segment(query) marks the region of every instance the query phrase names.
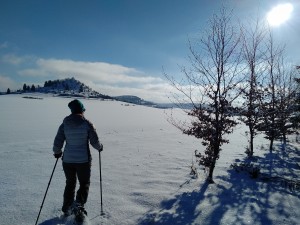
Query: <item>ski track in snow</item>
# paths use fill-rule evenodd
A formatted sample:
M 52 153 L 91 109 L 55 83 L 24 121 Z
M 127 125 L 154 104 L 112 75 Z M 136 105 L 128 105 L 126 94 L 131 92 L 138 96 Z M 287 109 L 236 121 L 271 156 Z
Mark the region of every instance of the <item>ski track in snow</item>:
M 105 215 L 100 217 L 99 165 L 98 152 L 91 148 L 93 158 L 91 184 L 89 197 L 86 207 L 89 216 L 86 225 L 141 225 L 164 224 L 223 225 L 227 224 L 242 225 L 246 224 L 257 225 L 297 225 L 300 220 L 299 205 L 300 207 L 299 192 L 293 192 L 277 184 L 259 182 L 242 173 L 237 173 L 230 169 L 230 165 L 236 161 L 245 159 L 245 148 L 247 140 L 243 133 L 247 130 L 244 125 L 238 125 L 230 136 L 230 144 L 224 146 L 214 172 L 215 185 L 205 185 L 205 173 L 198 167 L 199 179 L 192 179 L 189 174 L 192 163 L 195 149 L 204 152 L 200 141 L 188 136 L 184 135 L 166 120 L 171 111 L 140 106 L 126 106 L 118 102 L 81 99 L 86 109 L 86 117 L 93 122 L 104 145 L 104 151 L 102 152 L 103 204 Z M 55 162 L 52 152 L 52 144 L 58 128 L 64 117 L 69 114 L 68 103 L 71 98 L 57 98 L 46 95 L 42 96 L 43 100 L 25 99 L 20 94 L 0 96 L 1 113 L 0 122 L 0 225 L 21 225 L 34 224 Z M 59 219 L 65 181 L 61 163 L 58 162 L 38 223 L 42 225 L 60 225 L 69 222 Z M 299 179 L 299 168 L 295 163 L 284 160 L 289 157 L 300 163 L 299 145 L 293 140 L 288 146 L 287 155 L 275 155 L 267 158 L 271 164 L 264 164 L 261 170 L 290 178 Z M 261 134 L 255 140 L 255 153 L 260 161 L 266 156 L 268 143 Z M 182 112 L 176 109 L 172 111 L 176 118 L 185 118 Z M 280 150 L 280 142 L 275 142 L 276 148 Z

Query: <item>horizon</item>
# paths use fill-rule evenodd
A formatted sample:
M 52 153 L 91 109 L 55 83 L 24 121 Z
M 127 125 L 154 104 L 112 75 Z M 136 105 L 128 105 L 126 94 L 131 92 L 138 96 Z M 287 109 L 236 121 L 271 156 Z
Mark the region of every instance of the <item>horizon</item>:
M 63 79 L 73 77 L 100 93 L 112 96 L 127 95 L 132 95 L 155 102 L 169 102 L 168 97 L 172 91 L 172 87 L 163 75 L 163 71 L 176 77 L 182 76 L 179 66 L 188 65 L 188 41 L 198 36 L 214 12 L 222 6 L 222 1 L 192 0 L 185 2 L 179 0 L 153 1 L 121 1 L 117 0 L 109 1 L 104 0 L 87 2 L 77 1 L 48 1 L 38 2 L 31 0 L 22 2 L 14 0 L 0 3 L 0 92 L 6 92 L 7 88 L 16 89 L 24 84 L 42 85 L 47 80 Z M 272 8 L 281 3 L 288 3 L 293 5 L 293 10 L 288 20 L 279 26 L 271 27 L 278 43 L 286 44 L 286 50 L 288 58 L 291 64 L 300 64 L 299 46 L 297 42 L 300 35 L 300 19 L 299 14 L 300 2 L 295 0 L 279 0 L 275 2 L 266 0 L 245 1 L 227 0 L 225 5 L 234 10 L 234 14 L 239 20 L 248 22 L 256 16 L 266 17 Z

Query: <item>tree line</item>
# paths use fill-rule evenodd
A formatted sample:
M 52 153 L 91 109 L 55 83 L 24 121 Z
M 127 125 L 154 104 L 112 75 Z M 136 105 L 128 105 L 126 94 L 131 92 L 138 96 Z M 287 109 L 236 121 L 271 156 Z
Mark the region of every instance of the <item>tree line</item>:
M 23 85 L 23 88 L 16 91 L 19 92 L 34 92 L 39 88 L 41 87 L 38 86 L 36 87 L 33 83 L 31 86 L 26 84 L 25 82 Z M 6 94 L 11 94 L 12 92 L 13 91 L 9 88 L 7 88 Z
M 61 85 L 65 91 L 68 91 L 72 88 L 70 88 L 68 83 L 63 80 L 49 80 L 44 82 L 44 88 L 53 88 L 51 89 L 59 88 Z M 37 88 L 33 83 L 32 85 L 28 85 L 25 83 L 24 82 L 23 86 L 24 87 L 16 92 L 34 92 L 39 89 L 40 89 L 40 86 L 38 84 Z M 84 92 L 85 88 L 84 84 L 80 84 L 79 87 L 79 92 Z M 6 92 L 6 94 L 8 94 L 12 93 L 11 89 L 9 87 Z M 74 79 L 73 77 L 71 80 Z
M 164 75 L 175 90 L 172 94 L 173 99 L 180 107 L 182 103 L 191 103 L 193 106 L 191 110 L 184 110 L 190 117 L 190 121 L 178 121 L 171 117 L 171 122 L 185 134 L 194 136 L 200 139 L 205 149 L 204 153 L 195 152 L 198 162 L 208 169 L 207 182 L 213 183 L 213 173 L 223 145 L 230 142 L 226 134 L 231 134 L 238 121 L 232 116 L 239 115 L 239 119 L 248 127 L 247 133 L 249 145 L 245 153 L 251 158 L 254 154 L 254 138 L 259 133 L 263 133 L 270 142 L 269 149 L 272 154 L 274 140 L 280 139 L 285 143 L 288 135 L 296 131 L 299 120 L 298 116 L 299 94 L 299 83 L 300 79 L 296 79 L 296 67 L 291 65 L 286 59 L 286 55 L 284 45 L 278 44 L 273 36 L 271 29 L 260 19 L 248 21 L 248 24 L 235 24 L 233 11 L 229 11 L 224 7 L 208 21 L 207 27 L 201 35 L 189 42 L 189 58 L 190 66 L 181 66 L 182 77 L 176 78 L 166 73 Z

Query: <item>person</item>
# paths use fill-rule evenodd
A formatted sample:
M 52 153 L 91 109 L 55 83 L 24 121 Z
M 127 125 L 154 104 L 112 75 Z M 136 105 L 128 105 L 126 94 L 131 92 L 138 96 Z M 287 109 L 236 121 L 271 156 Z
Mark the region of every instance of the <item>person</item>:
M 89 146 L 89 142 L 96 150 L 101 151 L 103 150 L 103 146 L 100 142 L 95 128 L 91 122 L 84 117 L 85 108 L 81 101 L 76 99 L 67 104 L 71 111 L 70 115 L 64 118 L 63 122 L 59 127 L 58 131 L 55 137 L 53 147 L 54 157 L 58 159 L 62 156 L 64 175 L 65 173 L 66 183 L 64 191 L 62 211 L 66 217 L 70 215 L 72 210 L 75 208 L 83 210 L 85 214 L 87 214 L 84 208 L 84 205 L 87 201 L 90 186 L 91 166 L 91 160 L 92 160 Z M 75 196 L 75 192 L 77 177 L 79 182 L 79 188 L 76 194 L 76 199 Z M 65 141 L 66 144 L 62 153 L 62 149 Z

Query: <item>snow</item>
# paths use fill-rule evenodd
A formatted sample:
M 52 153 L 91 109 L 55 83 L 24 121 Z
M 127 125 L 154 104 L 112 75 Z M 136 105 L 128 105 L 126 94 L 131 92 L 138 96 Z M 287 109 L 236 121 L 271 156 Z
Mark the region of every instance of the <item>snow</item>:
M 95 225 L 104 224 L 112 225 L 189 224 L 240 224 L 263 225 L 268 224 L 277 225 L 281 224 L 296 225 L 300 219 L 300 207 L 299 191 L 293 191 L 277 183 L 267 182 L 251 179 L 244 173 L 238 173 L 229 167 L 232 163 L 244 160 L 247 140 L 244 134 L 246 129 L 244 125 L 239 125 L 230 136 L 230 144 L 224 145 L 214 173 L 215 184 L 208 185 L 204 182 L 206 174 L 198 167 L 199 178 L 193 179 L 189 175 L 195 149 L 204 152 L 200 140 L 184 135 L 167 121 L 170 110 L 157 109 L 143 106 L 125 105 L 121 102 L 81 99 L 86 109 L 85 116 L 94 123 L 104 147 L 104 151 L 101 154 L 104 217 L 100 217 L 100 196 L 99 161 L 98 152 L 92 148 L 93 161 L 90 193 L 86 208 L 90 219 L 85 224 Z M 6 95 L 0 97 L 1 112 L 0 123 L 0 209 L 1 225 L 34 224 L 38 214 L 55 162 L 52 152 L 52 144 L 58 128 L 64 117 L 69 114 L 68 103 L 71 99 L 42 95 L 43 100 L 37 99 L 24 99 L 22 95 Z M 296 163 L 300 160 L 299 145 L 294 139 L 286 146 L 287 152 L 280 154 L 282 145 L 276 141 L 276 154 L 268 155 L 268 143 L 261 134 L 255 140 L 255 153 L 258 157 L 258 163 L 263 163 L 263 171 L 278 176 L 299 179 L 299 168 Z M 59 218 L 65 181 L 61 163 L 59 159 L 39 220 L 39 224 L 46 225 L 65 224 Z M 179 110 L 172 110 L 177 119 L 184 119 L 185 115 Z

